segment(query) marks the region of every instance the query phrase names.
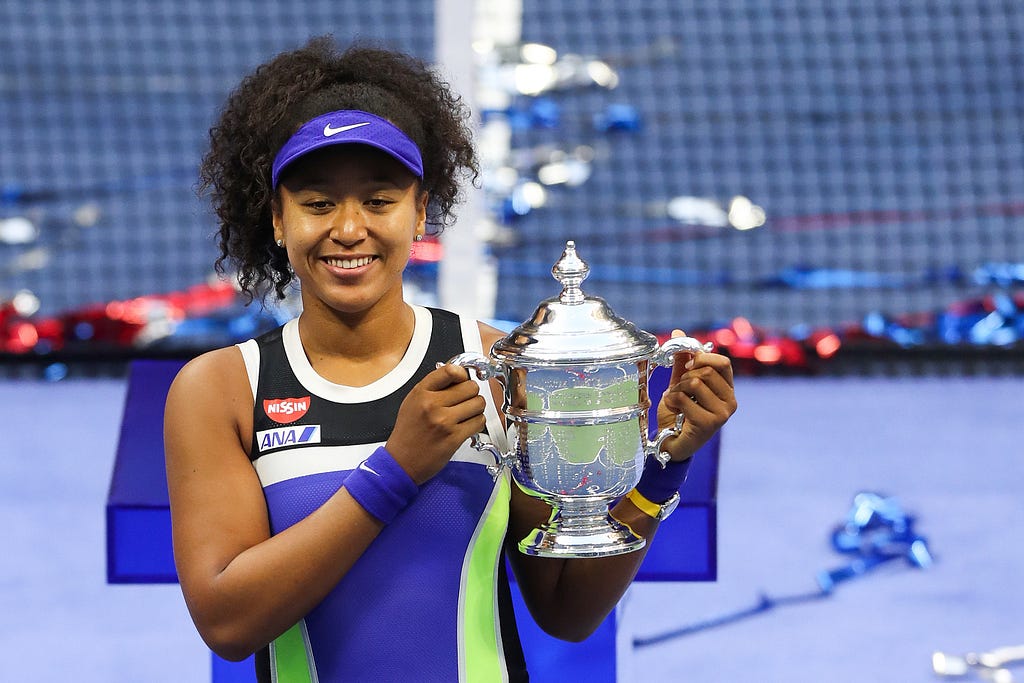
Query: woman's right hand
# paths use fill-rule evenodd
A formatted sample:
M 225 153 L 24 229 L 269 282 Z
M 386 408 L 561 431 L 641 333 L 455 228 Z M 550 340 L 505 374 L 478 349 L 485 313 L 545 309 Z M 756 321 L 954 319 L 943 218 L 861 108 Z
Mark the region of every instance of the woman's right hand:
M 486 402 L 479 392 L 479 385 L 470 379 L 468 370 L 460 366 L 443 365 L 430 373 L 414 386 L 401 404 L 392 433 L 386 444 L 387 450 L 417 484 L 422 485 L 442 469 L 462 443 L 473 435 L 485 430 L 486 420 L 483 414 Z

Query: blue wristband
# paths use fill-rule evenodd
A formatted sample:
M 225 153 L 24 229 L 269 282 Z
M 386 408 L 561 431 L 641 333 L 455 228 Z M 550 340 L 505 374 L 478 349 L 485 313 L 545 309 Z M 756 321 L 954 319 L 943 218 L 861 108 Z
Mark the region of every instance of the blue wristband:
M 386 525 L 390 523 L 409 503 L 420 489 L 411 478 L 382 445 L 345 478 L 344 486 L 355 500 L 374 517 Z
M 635 488 L 642 496 L 652 502 L 660 504 L 668 501 L 680 488 L 684 481 L 693 457 L 681 462 L 670 461 L 663 469 L 659 462 L 652 457 L 648 457 L 641 478 Z

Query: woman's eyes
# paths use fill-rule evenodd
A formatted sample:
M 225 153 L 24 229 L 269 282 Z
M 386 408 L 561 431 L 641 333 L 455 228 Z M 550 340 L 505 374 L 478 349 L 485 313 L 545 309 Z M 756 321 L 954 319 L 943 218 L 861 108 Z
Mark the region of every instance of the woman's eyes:
M 373 197 L 363 201 L 364 206 L 374 209 L 384 209 L 397 202 L 392 199 L 384 197 Z M 314 211 L 327 211 L 334 207 L 334 202 L 326 199 L 315 199 L 303 202 L 303 205 Z

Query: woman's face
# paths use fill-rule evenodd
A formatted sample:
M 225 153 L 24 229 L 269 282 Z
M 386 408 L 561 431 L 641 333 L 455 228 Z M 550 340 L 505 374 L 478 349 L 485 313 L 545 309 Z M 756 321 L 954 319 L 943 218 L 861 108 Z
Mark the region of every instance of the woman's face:
M 280 183 L 273 213 L 274 237 L 283 241 L 292 267 L 301 284 L 304 310 L 321 305 L 341 314 L 364 313 L 380 303 L 395 304 L 402 302 L 402 277 L 415 235 L 424 232 L 428 194 L 420 191 L 417 178 L 391 156 L 370 146 L 351 144 L 328 147 L 311 153 L 287 169 Z

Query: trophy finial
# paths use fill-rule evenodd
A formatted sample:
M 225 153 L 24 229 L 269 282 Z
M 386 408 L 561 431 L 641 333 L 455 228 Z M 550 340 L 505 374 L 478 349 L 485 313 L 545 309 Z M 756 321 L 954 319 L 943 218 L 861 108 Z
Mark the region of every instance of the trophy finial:
M 561 257 L 551 270 L 553 277 L 562 284 L 563 289 L 559 297 L 560 302 L 566 304 L 580 304 L 586 299 L 579 285 L 589 276 L 589 266 L 577 255 L 574 241 L 569 240 Z

